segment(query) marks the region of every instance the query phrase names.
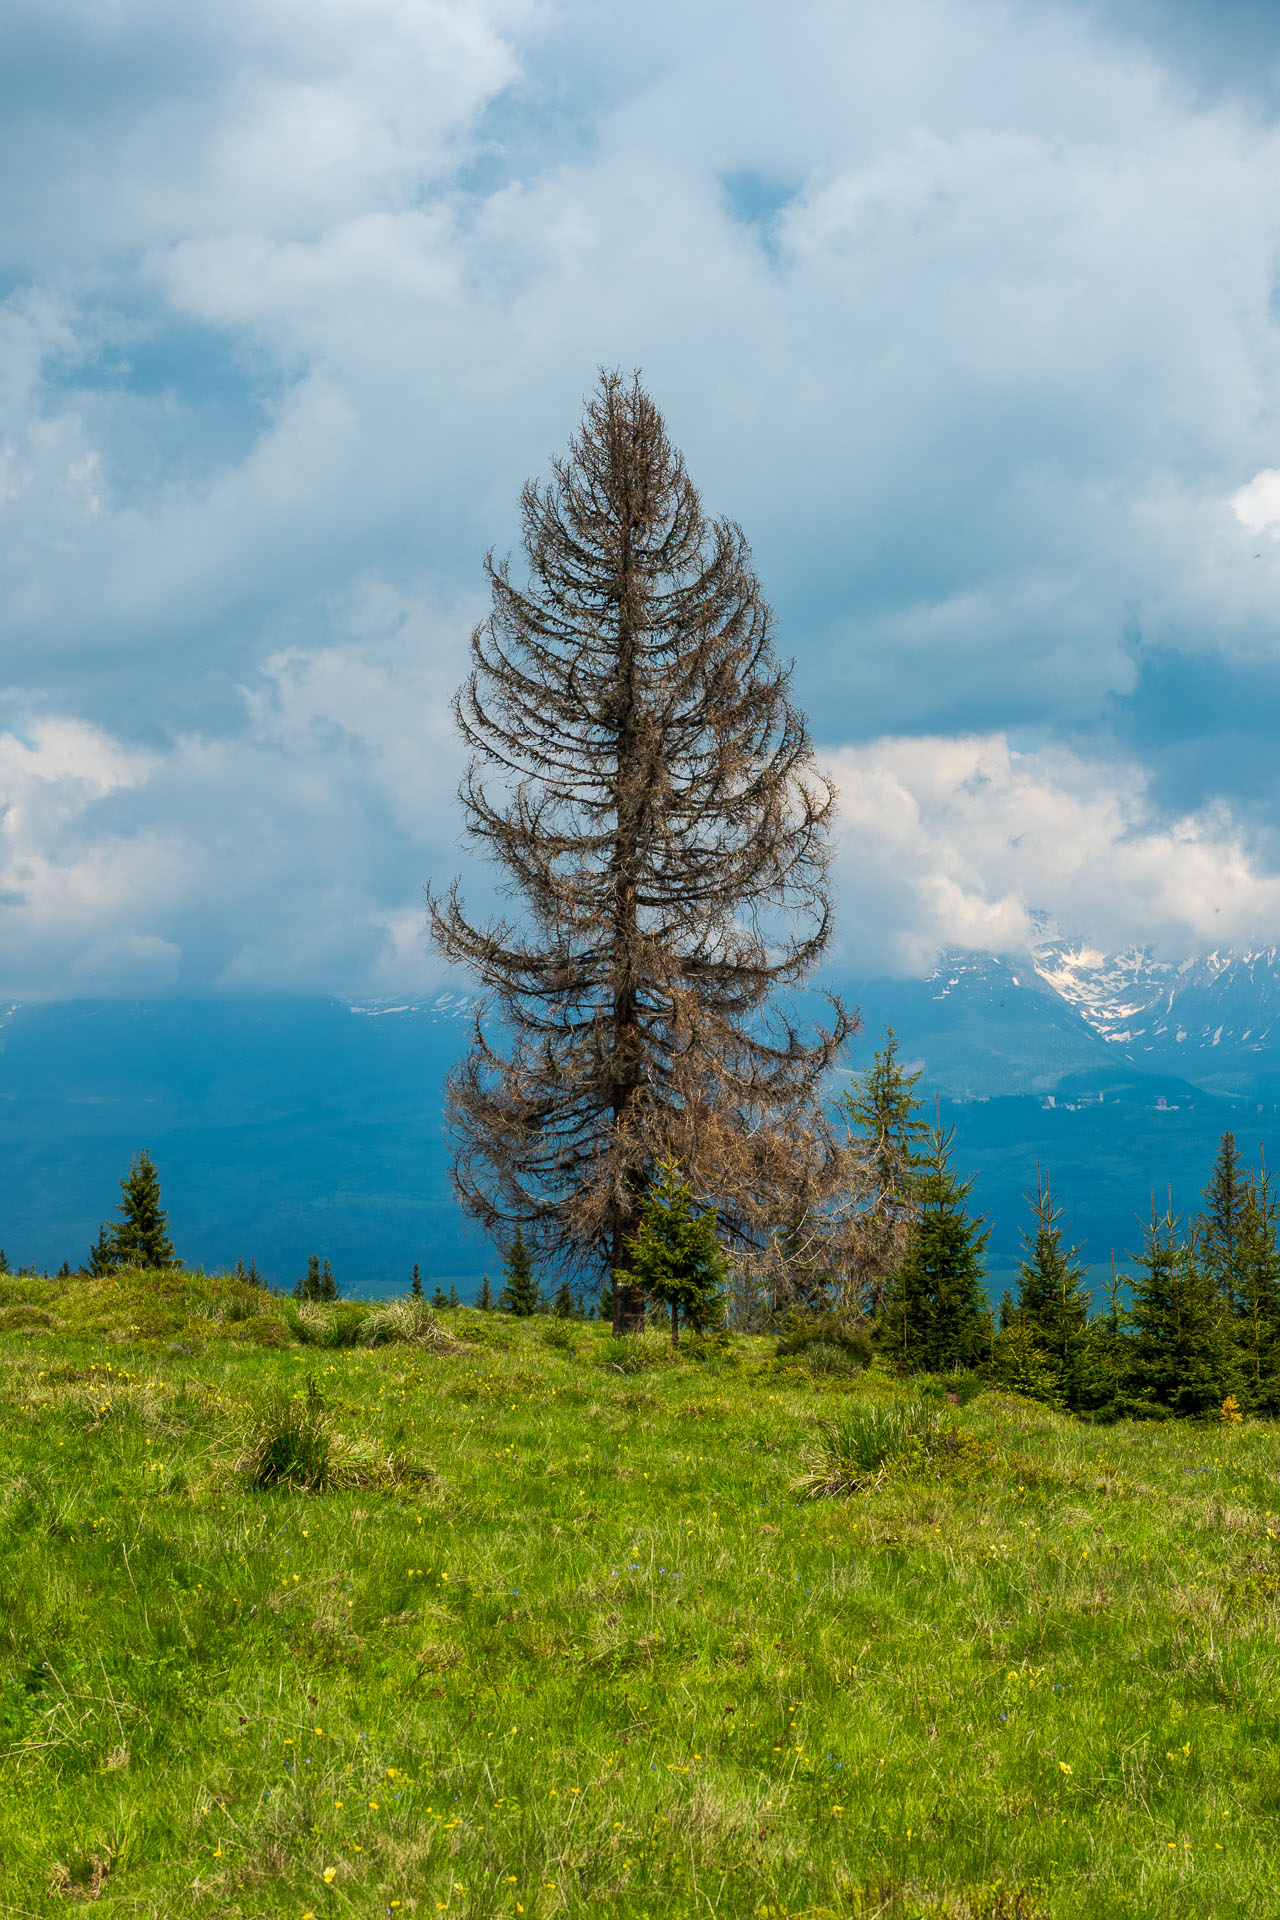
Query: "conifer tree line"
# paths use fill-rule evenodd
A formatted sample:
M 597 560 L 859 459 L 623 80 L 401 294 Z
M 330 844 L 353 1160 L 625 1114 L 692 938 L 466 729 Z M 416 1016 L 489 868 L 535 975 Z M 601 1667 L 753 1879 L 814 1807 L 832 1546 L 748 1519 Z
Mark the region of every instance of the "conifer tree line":
M 978 1369 L 1017 1392 L 1093 1417 L 1280 1415 L 1280 1203 L 1265 1165 L 1245 1167 L 1232 1132 L 1224 1132 L 1200 1208 L 1187 1220 L 1154 1202 L 1133 1261 L 1127 1306 L 1115 1268 L 1103 1311 L 1094 1313 L 1080 1249 L 1070 1244 L 1065 1212 L 1043 1168 L 1031 1193 L 1016 1286 L 992 1313 L 984 1287 L 984 1257 L 990 1228 L 970 1211 L 971 1186 L 952 1170 L 953 1131 L 924 1123 L 913 1077 L 901 1069 L 890 1032 L 872 1067 L 842 1101 L 870 1175 L 864 1190 L 864 1215 L 874 1223 L 869 1259 L 840 1286 L 833 1275 L 828 1301 L 864 1315 L 879 1353 L 904 1372 Z M 878 1255 L 885 1196 L 899 1228 L 896 1254 L 885 1269 Z
M 507 1248 L 498 1291 L 485 1275 L 474 1304 L 480 1311 L 570 1318 L 609 1317 L 612 1285 L 631 1286 L 655 1314 L 668 1315 L 674 1345 L 682 1325 L 700 1335 L 718 1335 L 726 1325 L 781 1335 L 780 1351 L 802 1351 L 813 1330 L 906 1373 L 976 1371 L 999 1385 L 1089 1418 L 1280 1417 L 1280 1200 L 1266 1165 L 1246 1166 L 1231 1132 L 1224 1132 L 1200 1208 L 1186 1220 L 1153 1202 L 1127 1287 L 1113 1274 L 1105 1306 L 1094 1313 L 1079 1248 L 1070 1244 L 1064 1209 L 1043 1168 L 1031 1192 L 1016 1285 L 993 1311 L 984 1289 L 988 1223 L 971 1211 L 972 1187 L 953 1168 L 954 1129 L 926 1120 L 916 1074 L 903 1068 L 892 1029 L 870 1064 L 835 1104 L 846 1131 L 841 1153 L 857 1179 L 850 1205 L 819 1218 L 818 1229 L 835 1218 L 835 1233 L 803 1232 L 792 1216 L 763 1264 L 725 1245 L 714 1207 L 699 1205 L 691 1183 L 673 1156 L 658 1163 L 625 1252 L 628 1262 L 595 1297 L 565 1280 L 544 1290 L 532 1250 L 518 1226 Z M 154 1161 L 140 1151 L 122 1180 L 118 1222 L 105 1222 L 82 1273 L 177 1267 Z M 296 1299 L 323 1304 L 341 1298 L 330 1260 L 313 1254 L 293 1290 Z M 458 1288 L 436 1283 L 429 1300 L 436 1310 L 460 1307 Z M 261 1286 L 255 1266 L 239 1261 L 234 1277 Z M 420 1267 L 414 1264 L 408 1292 L 426 1298 Z M 0 1249 L 0 1275 L 11 1270 Z
M 1026 1235 L 1016 1297 L 1005 1296 L 993 1345 L 992 1371 L 999 1380 L 1029 1395 L 1087 1414 L 1137 1417 L 1280 1416 L 1280 1253 L 1276 1241 L 1279 1211 L 1266 1166 L 1244 1167 L 1232 1132 L 1224 1132 L 1201 1206 L 1188 1220 L 1154 1204 L 1138 1250 L 1128 1307 L 1121 1305 L 1114 1271 L 1107 1306 L 1092 1316 L 1077 1251 L 1066 1246 L 1062 1213 L 1043 1176 L 1032 1198 L 1033 1226 Z
M 1091 1419 L 1280 1416 L 1280 1204 L 1265 1166 L 1245 1168 L 1230 1131 L 1223 1135 L 1201 1207 L 1188 1222 L 1154 1206 L 1127 1284 L 1113 1273 L 1106 1304 L 1095 1313 L 1079 1248 L 1071 1244 L 1064 1210 L 1043 1168 L 1030 1192 L 1016 1287 L 993 1309 L 985 1290 L 988 1223 L 971 1211 L 972 1187 L 953 1167 L 954 1129 L 928 1121 L 891 1029 L 871 1065 L 837 1103 L 848 1128 L 847 1163 L 863 1170 L 854 1213 L 858 1231 L 843 1230 L 826 1245 L 845 1254 L 844 1267 L 818 1262 L 812 1237 L 798 1255 L 780 1233 L 778 1259 L 762 1267 L 734 1256 L 718 1236 L 714 1208 L 700 1209 L 678 1163 L 668 1158 L 657 1166 L 619 1282 L 635 1286 L 656 1313 L 670 1313 L 673 1343 L 681 1322 L 701 1334 L 733 1323 L 745 1330 L 780 1334 L 779 1352 L 800 1352 L 812 1339 L 836 1340 L 868 1361 L 875 1353 L 902 1374 L 976 1372 L 998 1385 Z M 552 1304 L 537 1279 L 530 1250 L 518 1228 L 504 1262 L 504 1283 L 495 1299 L 486 1279 L 477 1305 L 525 1317 L 539 1312 L 584 1313 L 584 1303 L 563 1285 Z

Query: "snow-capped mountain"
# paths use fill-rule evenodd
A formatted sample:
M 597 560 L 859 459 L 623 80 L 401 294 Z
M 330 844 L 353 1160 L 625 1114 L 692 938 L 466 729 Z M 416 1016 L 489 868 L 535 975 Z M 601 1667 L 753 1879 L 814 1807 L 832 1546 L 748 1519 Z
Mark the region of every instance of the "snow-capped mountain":
M 478 1003 L 478 997 L 445 991 L 432 996 L 373 998 L 350 1004 L 348 1010 L 353 1014 L 364 1017 L 410 1016 L 435 1021 L 459 1021 L 471 1017 Z
M 1159 960 L 1140 947 L 1108 955 L 1080 941 L 1045 938 L 1028 955 L 1039 979 L 1083 1020 L 1086 1025 L 1122 1057 L 1135 1063 L 1145 1060 L 1179 1065 L 1194 1078 L 1234 1079 L 1258 1069 L 1280 1067 L 1280 958 L 1275 947 L 1244 953 L 1217 952 L 1178 963 Z
M 870 1032 L 892 1023 L 903 1045 L 926 1062 L 928 1078 L 952 1093 L 986 1096 L 1022 1092 L 1050 1092 L 1064 1075 L 1138 1073 L 1177 1078 L 1212 1092 L 1275 1100 L 1280 1082 L 1280 949 L 1214 953 L 1180 963 L 1165 961 L 1138 947 L 1111 954 L 1043 925 L 1038 939 L 1022 957 L 975 952 L 948 952 L 924 982 L 870 982 L 856 991 Z

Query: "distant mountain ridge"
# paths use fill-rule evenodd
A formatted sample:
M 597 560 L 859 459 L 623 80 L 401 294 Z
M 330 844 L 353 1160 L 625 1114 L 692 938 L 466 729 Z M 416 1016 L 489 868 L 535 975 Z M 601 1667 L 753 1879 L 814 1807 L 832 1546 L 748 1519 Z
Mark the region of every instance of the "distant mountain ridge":
M 969 951 L 947 952 L 923 982 L 873 981 L 860 988 L 865 1018 L 874 1031 L 888 1019 L 954 1096 L 987 1097 L 1026 1091 L 1049 1093 L 1063 1074 L 1096 1071 L 1105 1078 L 1130 1068 L 1158 1076 L 1168 1073 L 1214 1094 L 1269 1103 L 1280 1093 L 1280 949 L 1214 953 L 1177 963 L 1159 960 L 1140 947 L 1109 954 L 1084 942 L 1047 933 L 1020 957 Z
M 428 1278 L 468 1282 L 497 1269 L 497 1251 L 464 1221 L 451 1193 L 442 1106 L 445 1075 L 466 1049 L 476 996 L 457 990 L 354 1001 L 289 996 L 0 1006 L 0 1242 L 12 1262 L 79 1262 L 119 1197 L 119 1179 L 140 1146 L 157 1158 L 178 1252 L 210 1266 L 249 1257 L 277 1283 L 292 1284 L 312 1251 L 331 1258 L 343 1286 L 370 1293 L 402 1289 L 416 1260 Z M 851 1046 L 844 1075 L 864 1070 L 887 1024 L 921 1072 L 920 1093 L 957 1127 L 957 1164 L 975 1179 L 974 1204 L 991 1217 L 993 1265 L 1016 1260 L 1026 1190 L 1046 1166 L 1094 1260 L 1135 1247 L 1151 1189 L 1172 1186 L 1176 1206 L 1195 1208 L 1223 1128 L 1235 1128 L 1244 1153 L 1280 1160 L 1280 960 L 1275 951 L 1212 955 L 1175 967 L 1137 950 L 1108 956 L 1044 928 L 1032 951 L 1019 956 L 949 953 L 926 980 L 833 981 L 863 1010 L 864 1029 Z
M 1246 1072 L 1263 1062 L 1280 1065 L 1280 950 L 1274 947 L 1238 953 L 1216 951 L 1177 963 L 1157 960 L 1141 947 L 1108 955 L 1080 941 L 1047 938 L 1034 945 L 1029 956 L 1039 979 L 1086 1022 L 1104 1041 L 1135 1061 L 1143 1057 L 1176 1059 L 1217 1056 L 1208 1069 L 1216 1075 Z

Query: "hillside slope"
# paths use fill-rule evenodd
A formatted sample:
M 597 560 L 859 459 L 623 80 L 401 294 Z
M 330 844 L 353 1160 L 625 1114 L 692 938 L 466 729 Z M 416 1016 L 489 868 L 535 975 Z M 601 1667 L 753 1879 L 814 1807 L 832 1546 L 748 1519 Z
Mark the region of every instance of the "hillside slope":
M 0 1281 L 0 1572 L 7 1658 L 0 1666 L 0 1909 L 27 1914 L 85 1903 L 138 1920 L 235 1914 L 275 1920 L 447 1913 L 457 1920 L 759 1920 L 760 1914 L 824 1920 L 1252 1920 L 1280 1909 L 1275 1670 L 1280 1558 L 1273 1427 L 1091 1427 L 998 1394 L 949 1407 L 940 1383 L 813 1375 L 754 1340 L 675 1361 L 659 1339 L 616 1350 L 604 1330 L 449 1316 L 447 1345 L 330 1351 L 285 1345 L 279 1305 L 180 1277 L 110 1289 Z M 833 1420 L 849 1432 L 920 1403 L 929 1438 L 848 1497 L 802 1501 L 794 1489 Z M 328 1493 L 253 1485 L 258 1440 L 300 1409 L 336 1450 L 343 1476 Z

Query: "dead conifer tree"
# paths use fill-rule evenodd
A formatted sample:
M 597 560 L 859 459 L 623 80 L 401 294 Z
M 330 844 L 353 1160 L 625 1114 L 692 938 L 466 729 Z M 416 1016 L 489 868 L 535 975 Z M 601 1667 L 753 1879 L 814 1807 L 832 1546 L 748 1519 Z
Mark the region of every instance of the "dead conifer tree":
M 594 1277 L 624 1266 L 653 1166 L 672 1156 L 728 1234 L 757 1240 L 793 1210 L 796 1190 L 823 1191 L 839 1158 L 821 1109 L 818 1085 L 856 1023 L 835 1000 L 830 1023 L 806 1034 L 772 996 L 808 976 L 828 941 L 827 838 L 834 790 L 816 770 L 804 717 L 787 699 L 788 671 L 772 650 L 771 619 L 738 527 L 708 520 L 656 407 L 639 383 L 607 372 L 550 483 L 526 485 L 521 498 L 527 585 L 489 555 L 492 612 L 472 635 L 473 671 L 455 701 L 456 721 L 473 755 L 460 791 L 469 834 L 503 869 L 505 890 L 524 904 L 520 919 L 473 925 L 453 888 L 427 898 L 439 949 L 472 972 L 488 991 L 469 1055 L 449 1081 L 455 1188 L 464 1207 L 501 1238 L 518 1224 L 546 1260 Z M 615 1292 L 615 1330 L 643 1324 L 644 1300 L 622 1285 Z

